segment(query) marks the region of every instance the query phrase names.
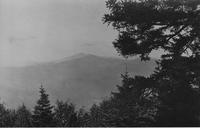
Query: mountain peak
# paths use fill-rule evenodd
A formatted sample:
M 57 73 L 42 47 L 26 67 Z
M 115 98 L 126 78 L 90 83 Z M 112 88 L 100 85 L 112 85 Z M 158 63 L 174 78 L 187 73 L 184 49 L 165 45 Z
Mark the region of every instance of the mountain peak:
M 57 63 L 66 61 L 79 59 L 82 58 L 98 58 L 102 56 L 93 55 L 95 54 L 85 53 L 76 53 L 78 54 L 73 54 L 75 55 L 65 57 L 55 62 Z M 106 57 L 105 56 L 105 58 L 106 58 Z
M 95 56 L 95 55 L 87 53 L 80 53 L 73 55 L 67 58 L 73 59 L 76 59 L 90 56 Z
M 73 54 L 75 55 L 65 57 L 56 61 L 56 63 L 57 63 L 70 60 L 82 58 L 89 55 L 90 54 L 83 53 L 79 53 L 77 54 Z

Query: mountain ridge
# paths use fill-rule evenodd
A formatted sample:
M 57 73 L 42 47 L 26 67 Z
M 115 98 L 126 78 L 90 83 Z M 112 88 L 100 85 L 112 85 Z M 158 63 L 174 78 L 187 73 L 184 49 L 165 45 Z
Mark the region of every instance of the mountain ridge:
M 65 100 L 69 99 L 73 102 L 79 106 L 85 106 L 89 107 L 94 103 L 102 100 L 102 98 L 110 95 L 110 92 L 116 90 L 116 85 L 120 83 L 120 74 L 125 73 L 125 66 L 124 64 L 125 60 L 116 58 L 100 57 L 95 55 L 81 54 L 74 57 L 70 57 L 73 59 L 63 60 L 59 62 L 43 63 L 38 65 L 34 65 L 23 67 L 8 68 L 0 69 L 0 86 L 1 88 L 0 93 L 0 97 L 9 105 L 16 107 L 23 102 L 31 107 L 35 104 L 38 97 L 38 90 L 41 82 L 47 90 L 53 103 L 58 99 Z M 151 61 L 147 62 L 141 62 L 139 59 L 127 60 L 128 70 L 132 75 L 149 75 L 153 71 L 155 66 L 155 62 Z

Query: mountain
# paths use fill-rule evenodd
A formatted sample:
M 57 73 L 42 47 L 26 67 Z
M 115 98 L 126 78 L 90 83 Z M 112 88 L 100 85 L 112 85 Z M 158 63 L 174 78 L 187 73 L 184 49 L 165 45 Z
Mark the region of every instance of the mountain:
M 103 57 L 87 54 L 78 54 L 71 57 L 64 58 L 53 62 L 43 63 L 40 64 L 22 67 L 14 67 L 0 68 L 0 97 L 8 106 L 15 107 L 23 103 L 32 108 L 35 103 L 39 97 L 39 93 L 38 93 L 40 85 L 43 84 L 50 96 L 51 101 L 54 102 L 58 99 L 65 100 L 70 100 L 78 106 L 84 106 L 88 107 L 94 103 L 101 101 L 105 97 L 110 95 L 110 92 L 116 90 L 116 85 L 121 83 L 120 74 L 125 72 L 125 60 L 116 58 Z M 141 62 L 139 59 L 127 60 L 128 71 L 133 75 L 148 75 L 152 73 L 154 69 L 155 65 L 154 59 L 148 62 Z

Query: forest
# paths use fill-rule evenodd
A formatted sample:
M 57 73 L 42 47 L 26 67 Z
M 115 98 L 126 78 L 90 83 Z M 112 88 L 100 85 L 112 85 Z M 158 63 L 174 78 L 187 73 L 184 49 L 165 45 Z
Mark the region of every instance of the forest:
M 51 126 L 66 127 L 106 127 L 121 126 L 125 127 L 162 126 L 187 126 L 200 126 L 200 0 L 107 0 L 106 5 L 108 13 L 103 16 L 103 23 L 111 26 L 118 32 L 118 36 L 113 43 L 114 47 L 120 55 L 126 58 L 137 56 L 143 61 L 147 61 L 151 59 L 150 54 L 154 51 L 163 50 L 162 54 L 160 59 L 156 61 L 157 65 L 154 72 L 149 76 L 131 76 L 128 71 L 121 75 L 121 85 L 117 85 L 118 91 L 112 92 L 109 98 L 102 101 L 98 104 L 94 104 L 88 111 L 83 108 L 77 109 L 74 104 L 68 101 L 57 101 L 54 106 L 50 103 L 48 95 L 42 85 L 39 92 L 40 96 L 32 112 L 23 104 L 15 110 L 6 108 L 4 104 L 0 104 L 0 126 L 19 127 L 47 127 Z

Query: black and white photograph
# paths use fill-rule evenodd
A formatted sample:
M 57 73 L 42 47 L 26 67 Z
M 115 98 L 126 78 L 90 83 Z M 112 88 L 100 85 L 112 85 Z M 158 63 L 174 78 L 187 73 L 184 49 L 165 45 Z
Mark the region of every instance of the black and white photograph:
M 200 127 L 200 0 L 0 0 L 0 127 Z

